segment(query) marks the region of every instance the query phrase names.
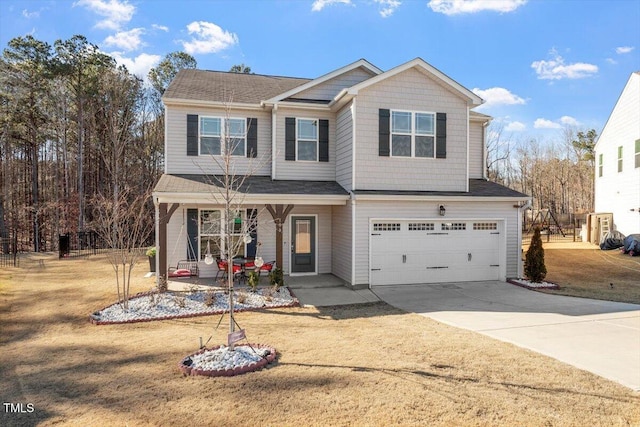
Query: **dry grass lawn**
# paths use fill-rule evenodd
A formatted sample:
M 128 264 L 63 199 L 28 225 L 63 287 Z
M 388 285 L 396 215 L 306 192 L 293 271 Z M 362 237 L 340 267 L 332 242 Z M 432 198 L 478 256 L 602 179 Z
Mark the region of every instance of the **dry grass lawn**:
M 640 425 L 640 396 L 625 387 L 535 353 L 472 332 L 450 327 L 420 316 L 403 312 L 383 303 L 329 308 L 294 308 L 241 313 L 236 317 L 252 342 L 273 344 L 279 351 L 278 361 L 268 369 L 230 378 L 183 377 L 176 366 L 183 357 L 197 349 L 199 338 L 214 335 L 212 343 L 224 342 L 226 319 L 217 331 L 218 316 L 125 325 L 95 326 L 86 321 L 89 313 L 115 301 L 114 277 L 103 257 L 60 261 L 50 256 L 42 262 L 23 262 L 23 268 L 0 271 L 0 366 L 1 372 L 0 397 L 3 402 L 34 404 L 34 413 L 12 414 L 2 411 L 0 425 L 143 426 L 215 426 L 238 425 L 263 426 L 383 426 L 394 425 L 617 426 Z M 135 290 L 147 290 L 153 285 L 152 279 L 135 278 Z
M 563 249 L 561 244 L 544 244 L 545 252 L 545 263 L 548 271 L 546 280 L 559 284 L 560 290 L 547 290 L 543 292 L 558 294 L 640 304 L 640 257 L 633 257 L 623 254 L 620 250 L 602 251 L 597 246 L 587 244 L 574 246 L 584 249 Z

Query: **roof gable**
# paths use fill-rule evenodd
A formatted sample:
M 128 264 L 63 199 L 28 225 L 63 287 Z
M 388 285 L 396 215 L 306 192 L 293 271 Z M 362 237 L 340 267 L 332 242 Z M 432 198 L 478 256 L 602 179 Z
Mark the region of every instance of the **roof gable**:
M 315 79 L 311 80 L 304 84 L 266 100 L 265 103 L 275 103 L 290 98 L 295 98 L 295 95 L 318 86 L 329 81 L 358 68 L 361 68 L 373 76 L 378 75 L 383 71 L 361 58 L 360 60 L 335 70 Z
M 399 74 L 410 69 L 415 68 L 422 72 L 439 81 L 452 89 L 452 91 L 468 101 L 466 102 L 473 106 L 481 105 L 484 101 L 477 95 L 420 58 L 415 59 L 362 82 L 342 92 L 336 99 L 346 94 L 354 96 L 361 90 L 376 84 L 386 79 Z
M 640 130 L 640 71 L 631 74 L 624 88 L 618 98 L 614 107 L 605 124 L 595 145 L 594 149 L 599 149 L 601 140 L 604 143 L 612 139 L 608 139 L 608 134 L 613 127 L 618 125 L 616 122 L 619 116 L 624 115 L 628 118 L 627 114 L 630 112 L 635 112 L 637 116 L 638 126 Z M 627 111 L 622 111 L 625 104 L 638 106 Z

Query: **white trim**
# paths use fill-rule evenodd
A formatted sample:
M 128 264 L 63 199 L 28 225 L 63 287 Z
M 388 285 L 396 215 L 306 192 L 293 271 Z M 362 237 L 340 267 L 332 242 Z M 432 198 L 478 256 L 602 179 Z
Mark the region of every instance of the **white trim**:
M 272 119 L 271 125 L 272 133 L 272 138 L 271 161 L 271 176 L 272 180 L 276 179 L 277 151 L 277 119 L 278 103 L 273 106 L 271 117 Z
M 345 93 L 357 95 L 359 91 L 412 68 L 417 68 L 439 80 L 450 87 L 461 96 L 467 100 L 468 104 L 473 105 L 480 105 L 485 101 L 474 93 L 446 75 L 420 58 L 417 58 L 408 62 L 398 66 L 392 69 L 353 86 Z M 334 99 L 337 102 L 339 98 Z M 340 95 L 344 96 L 341 91 Z
M 470 110 L 468 106 L 466 109 L 466 168 L 466 186 L 465 191 L 468 192 L 469 190 L 469 183 L 470 151 Z M 435 149 L 435 142 L 434 147 Z
M 319 226 L 319 221 L 318 214 L 290 214 L 289 217 L 289 248 L 288 252 L 289 254 L 289 275 L 294 276 L 317 275 L 319 268 L 318 261 L 319 255 L 318 251 L 319 245 L 319 236 L 318 232 Z M 314 255 L 315 259 L 314 264 L 314 272 L 292 273 L 292 259 L 293 257 L 291 249 L 291 245 L 293 229 L 294 219 L 296 217 L 314 217 L 314 221 L 315 225 L 314 230 L 314 240 L 315 245 L 314 250 Z
M 168 164 L 169 162 L 167 161 L 170 156 L 167 155 L 168 151 L 168 122 L 170 122 L 166 119 L 168 116 L 167 106 L 165 103 L 164 108 L 164 118 L 165 116 L 164 125 L 164 174 L 168 174 Z
M 265 101 L 267 103 L 272 103 L 277 102 L 292 96 L 293 95 L 304 91 L 334 78 L 345 73 L 353 70 L 362 67 L 374 74 L 378 75 L 383 71 L 363 59 L 357 61 L 337 69 L 326 74 L 294 88 L 284 93 Z
M 452 201 L 475 202 L 512 202 L 529 200 L 530 198 L 526 196 L 518 197 L 502 197 L 498 196 L 494 197 L 480 196 L 454 196 L 432 195 L 361 195 L 355 194 L 355 199 L 362 201 Z
M 356 279 L 356 265 L 355 261 L 356 247 L 356 202 L 354 198 L 352 193 L 351 205 L 352 209 L 352 220 L 351 243 L 351 286 L 354 287 Z
M 256 204 L 285 204 L 308 205 L 345 205 L 350 195 L 320 195 L 298 194 L 243 194 L 243 205 Z M 211 193 L 206 192 L 202 193 L 192 193 L 192 194 L 177 192 L 154 192 L 153 197 L 157 199 L 158 203 L 179 203 L 183 204 L 194 203 L 204 203 L 214 205 L 219 203 L 213 198 Z
M 352 139 L 351 143 L 352 149 L 352 176 L 351 189 L 356 189 L 356 142 L 357 138 L 356 123 L 356 98 L 354 98 L 350 107 L 351 112 L 352 128 Z M 337 165 L 337 159 L 336 162 Z
M 173 98 L 163 98 L 162 100 L 165 106 L 186 106 L 191 108 L 198 107 L 215 107 L 227 109 L 256 110 L 264 111 L 264 107 L 260 104 L 234 103 L 215 101 L 208 101 L 195 99 Z

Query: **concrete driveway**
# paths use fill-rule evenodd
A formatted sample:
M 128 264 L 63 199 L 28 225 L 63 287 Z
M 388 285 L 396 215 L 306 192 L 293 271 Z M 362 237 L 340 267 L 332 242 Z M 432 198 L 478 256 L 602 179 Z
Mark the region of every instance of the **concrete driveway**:
M 375 287 L 373 291 L 382 300 L 396 307 L 423 315 L 453 326 L 470 330 L 546 355 L 640 391 L 640 305 L 604 301 L 544 294 L 499 281 L 487 281 L 421 285 L 400 285 Z

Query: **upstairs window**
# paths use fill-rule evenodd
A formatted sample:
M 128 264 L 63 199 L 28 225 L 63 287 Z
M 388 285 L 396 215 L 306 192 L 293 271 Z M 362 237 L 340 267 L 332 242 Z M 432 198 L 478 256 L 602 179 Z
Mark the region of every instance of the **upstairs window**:
M 599 154 L 598 157 L 598 177 L 602 177 L 603 175 L 603 154 Z
M 306 161 L 318 161 L 318 120 L 312 119 L 297 119 L 296 140 L 296 159 Z
M 639 139 L 635 141 L 635 168 L 640 168 L 640 139 Z
M 396 157 L 412 157 L 431 158 L 435 157 L 435 113 L 410 112 L 400 111 L 391 111 L 391 156 Z
M 617 152 L 618 150 L 618 158 L 617 162 L 618 172 L 622 172 L 623 168 L 623 146 L 619 146 Z
M 232 155 L 237 156 L 244 156 L 246 152 L 246 119 L 239 119 L 235 118 L 225 119 L 214 117 L 200 117 L 199 136 L 200 155 L 219 155 L 223 154 L 223 146 L 228 142 Z M 226 142 L 224 137 L 229 138 Z

